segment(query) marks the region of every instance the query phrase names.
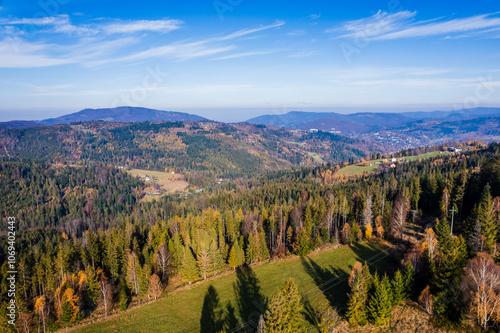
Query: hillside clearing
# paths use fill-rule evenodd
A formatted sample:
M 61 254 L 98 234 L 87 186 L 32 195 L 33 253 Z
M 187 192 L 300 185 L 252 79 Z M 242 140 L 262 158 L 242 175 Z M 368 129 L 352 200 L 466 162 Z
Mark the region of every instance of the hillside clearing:
M 379 159 L 377 160 L 372 160 L 364 162 L 368 165 L 363 165 L 363 163 L 359 163 L 354 165 L 350 165 L 345 167 L 341 169 L 337 172 L 338 175 L 342 175 L 347 174 L 348 176 L 355 175 L 359 175 L 365 173 L 369 173 L 373 172 L 377 170 L 380 163 L 384 163 L 384 161 L 389 161 L 392 159 Z M 438 156 L 445 153 L 439 151 L 431 152 L 415 156 L 409 156 L 397 158 L 398 161 L 402 159 L 406 161 L 413 161 L 418 160 L 425 159 Z
M 237 271 L 233 274 L 220 277 L 208 282 L 196 284 L 189 289 L 178 290 L 157 301 L 143 307 L 135 308 L 104 321 L 72 330 L 76 332 L 199 332 L 202 313 L 223 311 L 226 319 L 225 325 L 228 332 L 245 322 L 249 325 L 256 325 L 258 318 L 258 312 L 256 308 L 261 307 L 260 299 L 270 298 L 277 289 L 282 287 L 288 277 L 293 277 L 303 297 L 316 313 L 330 305 L 340 309 L 346 306 L 348 288 L 347 281 L 351 268 L 356 261 L 367 261 L 373 270 L 384 271 L 391 265 L 387 246 L 376 243 L 370 243 L 329 250 L 312 254 L 306 257 L 299 257 L 263 264 L 255 267 Z M 207 309 L 207 303 L 213 304 Z
M 146 186 L 143 191 L 146 195 L 143 200 L 149 200 L 150 198 L 159 196 L 163 193 L 158 193 L 156 190 L 155 185 L 165 194 L 171 194 L 179 192 L 183 192 L 189 187 L 189 183 L 184 180 L 184 176 L 180 174 L 171 173 L 155 171 L 144 170 L 138 169 L 133 169 L 128 171 L 132 176 L 140 178 L 145 181 Z M 151 180 L 146 180 L 147 175 Z

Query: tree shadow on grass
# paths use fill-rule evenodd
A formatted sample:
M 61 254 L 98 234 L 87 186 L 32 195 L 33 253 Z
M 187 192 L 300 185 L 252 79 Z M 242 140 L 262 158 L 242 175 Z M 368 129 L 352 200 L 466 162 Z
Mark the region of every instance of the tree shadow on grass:
M 217 290 L 211 285 L 210 285 L 205 295 L 201 316 L 200 323 L 200 333 L 213 333 L 221 331 L 223 328 L 224 321 L 223 314 Z
M 239 313 L 239 316 L 243 322 L 242 332 L 254 332 L 257 328 L 260 315 L 265 313 L 268 301 L 266 297 L 261 293 L 260 282 L 255 273 L 251 267 L 245 266 L 245 267 L 237 269 L 236 274 L 237 280 L 233 285 L 236 298 L 237 298 L 237 309 Z
M 309 257 L 301 257 L 301 261 L 304 268 L 314 281 L 317 286 L 333 308 L 342 309 L 346 306 L 349 292 L 348 279 L 349 275 L 345 271 L 331 266 L 327 268 L 322 267 Z M 310 299 L 316 297 L 315 290 L 306 292 L 308 293 L 302 297 L 307 297 Z

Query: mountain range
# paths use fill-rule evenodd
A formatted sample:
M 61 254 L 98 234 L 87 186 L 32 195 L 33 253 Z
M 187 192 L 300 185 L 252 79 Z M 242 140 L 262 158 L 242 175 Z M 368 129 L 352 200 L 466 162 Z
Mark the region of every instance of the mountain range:
M 335 133 L 348 135 L 357 134 L 388 129 L 406 125 L 418 121 L 434 121 L 447 122 L 458 121 L 488 117 L 500 116 L 500 108 L 472 108 L 452 111 L 415 112 L 393 113 L 365 113 L 343 114 L 331 112 L 308 112 L 294 111 L 280 115 L 264 115 L 250 119 L 246 122 L 267 125 L 295 129 L 316 129 L 326 131 L 335 131 Z
M 79 122 L 85 122 L 101 120 L 112 122 L 143 122 L 147 121 L 151 122 L 168 121 L 202 121 L 207 119 L 196 115 L 181 112 L 167 111 L 163 111 L 139 107 L 121 106 L 123 107 L 95 109 L 85 109 L 78 112 L 53 118 L 37 121 L 12 121 L 0 123 L 0 128 L 23 128 L 41 126 L 48 126 L 62 124 L 67 124 Z

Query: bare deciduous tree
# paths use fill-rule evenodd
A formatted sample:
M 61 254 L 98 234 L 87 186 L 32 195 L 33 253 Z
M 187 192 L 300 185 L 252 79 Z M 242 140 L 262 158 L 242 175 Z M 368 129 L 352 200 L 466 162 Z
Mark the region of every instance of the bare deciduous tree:
M 500 314 L 499 310 L 500 304 L 500 268 L 487 253 L 479 253 L 476 257 L 469 261 L 465 269 L 466 274 L 464 281 L 465 287 L 469 294 L 472 312 L 476 314 L 478 323 L 482 328 L 487 329 L 489 321 L 498 320 Z

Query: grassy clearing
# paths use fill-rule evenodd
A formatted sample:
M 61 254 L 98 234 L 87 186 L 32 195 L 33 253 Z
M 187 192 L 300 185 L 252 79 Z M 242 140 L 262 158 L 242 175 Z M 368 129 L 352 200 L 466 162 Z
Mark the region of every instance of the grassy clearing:
M 370 173 L 375 171 L 378 169 L 378 165 L 375 163 L 383 163 L 384 159 L 375 160 L 367 161 L 368 165 L 364 166 L 360 163 L 361 164 L 350 165 L 343 168 L 338 171 L 339 175 L 347 174 L 348 175 L 360 175 L 364 173 Z M 439 156 L 445 153 L 438 151 L 434 151 L 436 152 L 432 152 L 416 156 L 412 156 L 404 157 L 403 159 L 408 161 L 412 161 L 424 159 Z
M 158 184 L 161 190 L 163 190 L 167 195 L 172 194 L 178 192 L 184 192 L 190 184 L 183 180 L 183 175 L 179 174 L 175 174 L 165 172 L 153 171 L 137 169 L 133 169 L 128 171 L 132 176 L 137 177 L 135 176 L 145 179 L 146 175 L 153 178 L 151 181 L 146 181 L 146 186 L 143 191 L 145 193 L 155 193 L 154 184 Z M 143 198 L 143 200 L 153 200 L 151 199 L 159 196 L 154 195 L 148 195 Z
M 206 318 L 214 317 L 213 313 L 224 312 L 226 330 L 230 331 L 245 322 L 257 323 L 258 317 L 256 310 L 264 299 L 270 298 L 275 291 L 282 287 L 288 277 L 292 277 L 306 301 L 307 309 L 305 318 L 329 305 L 342 309 L 346 306 L 348 287 L 347 280 L 353 264 L 357 261 L 367 261 L 373 270 L 384 271 L 391 265 L 388 249 L 385 245 L 370 243 L 348 247 L 344 247 L 312 254 L 303 258 L 294 258 L 264 264 L 192 286 L 192 288 L 172 292 L 162 299 L 145 306 L 133 309 L 102 322 L 75 329 L 78 332 L 199 332 L 202 312 Z M 304 325 L 311 325 L 305 320 Z

